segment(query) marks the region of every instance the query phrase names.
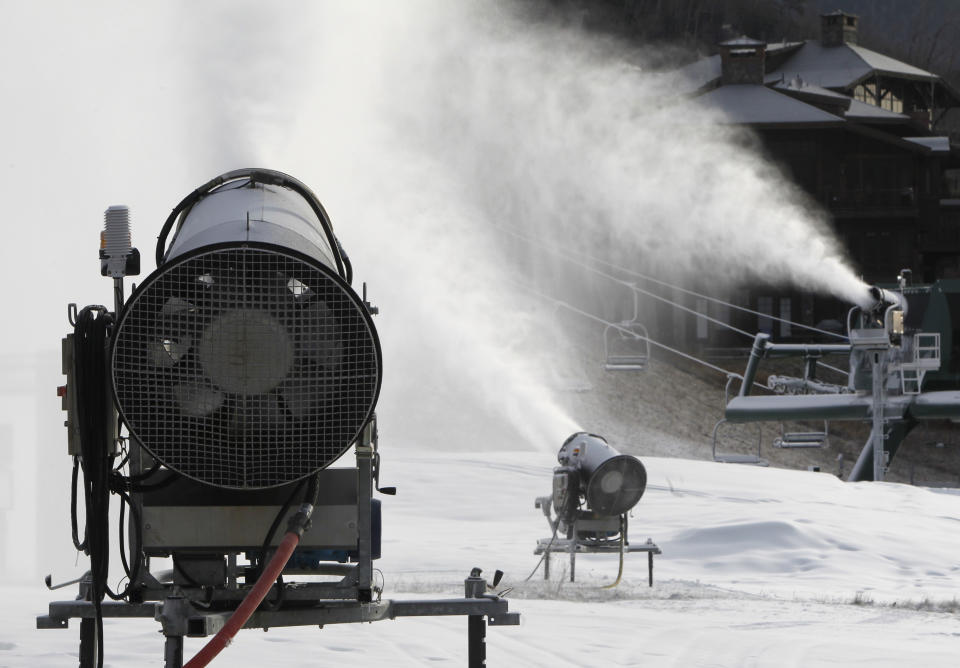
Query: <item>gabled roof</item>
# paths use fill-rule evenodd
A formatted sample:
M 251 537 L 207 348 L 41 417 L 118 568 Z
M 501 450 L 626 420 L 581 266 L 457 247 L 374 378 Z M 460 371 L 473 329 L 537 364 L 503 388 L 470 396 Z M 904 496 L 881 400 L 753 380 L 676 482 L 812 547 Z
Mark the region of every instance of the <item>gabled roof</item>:
M 774 126 L 816 125 L 820 126 L 844 124 L 843 119 L 823 111 L 813 106 L 774 91 L 766 87 L 757 85 L 726 85 L 707 92 L 695 99 L 702 104 L 721 111 L 729 123 Z
M 889 75 L 926 81 L 940 81 L 940 77 L 934 74 L 857 45 L 847 44 L 834 47 L 824 47 L 817 41 L 809 40 L 801 43 L 780 43 L 770 44 L 767 49 L 768 59 L 778 53 L 783 54 L 784 62 L 766 73 L 764 83 L 773 83 L 780 80 L 789 81 L 799 76 L 808 84 L 830 89 L 842 89 L 851 87 L 875 74 Z M 678 73 L 689 82 L 687 89 L 692 91 L 715 84 L 721 78 L 721 59 L 719 55 L 714 55 L 693 62 L 679 69 Z M 747 38 L 726 41 L 722 46 L 736 46 L 759 45 L 763 43 Z
M 773 86 L 776 89 L 787 91 L 792 91 L 830 99 L 838 102 L 842 101 L 846 102 L 852 99 L 847 96 L 811 83 L 804 81 L 799 75 L 787 80 L 781 81 Z
M 777 69 L 767 74 L 768 77 L 779 78 L 782 74 L 787 80 L 799 74 L 805 81 L 826 88 L 849 88 L 876 73 L 927 81 L 940 81 L 938 76 L 889 57 L 856 45 L 848 44 L 832 47 L 825 47 L 816 41 L 806 41 L 801 48 Z
M 860 17 L 858 15 L 849 13 L 844 11 L 840 9 L 837 9 L 830 12 L 826 12 L 820 15 L 821 17 L 832 16 L 848 16 L 858 18 Z
M 720 43 L 719 46 L 732 47 L 743 47 L 766 46 L 766 42 L 750 38 L 744 35 L 738 38 L 725 41 Z
M 680 68 L 676 73 L 679 77 L 679 83 L 683 91 L 691 92 L 710 85 L 718 81 L 721 77 L 722 72 L 721 55 L 715 55 L 699 59 Z
M 849 120 L 868 123 L 909 123 L 912 119 L 906 114 L 892 112 L 854 99 L 831 90 L 805 82 L 799 76 L 789 81 L 778 82 L 772 86 L 773 90 L 781 91 L 785 94 L 790 95 L 803 101 L 830 105 L 831 103 L 843 107 L 843 117 Z
M 767 53 L 777 53 L 786 50 L 794 49 L 803 45 L 804 41 L 797 41 L 793 42 L 779 42 L 769 43 L 767 47 Z
M 910 117 L 904 114 L 892 112 L 851 98 L 850 106 L 845 115 L 848 119 L 869 122 L 898 123 L 906 123 L 911 121 Z
M 905 140 L 925 147 L 929 149 L 934 153 L 950 153 L 951 147 L 949 137 L 945 136 L 934 136 L 930 137 L 904 137 Z
M 879 72 L 921 80 L 936 81 L 941 78 L 937 75 L 882 54 L 870 50 L 859 45 L 849 44 L 845 46 L 853 51 L 862 58 L 867 65 Z

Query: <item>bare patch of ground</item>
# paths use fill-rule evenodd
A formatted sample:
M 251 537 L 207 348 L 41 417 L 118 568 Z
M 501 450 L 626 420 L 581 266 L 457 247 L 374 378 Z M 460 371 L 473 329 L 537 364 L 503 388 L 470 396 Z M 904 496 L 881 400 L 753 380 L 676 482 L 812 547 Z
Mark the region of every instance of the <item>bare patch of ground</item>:
M 588 430 L 602 435 L 623 453 L 711 460 L 713 427 L 723 416 L 725 375 L 664 351 L 653 349 L 649 365 L 644 371 L 604 371 L 602 328 L 568 323 L 575 343 L 563 358 L 574 360 L 557 389 L 564 406 Z M 849 422 L 830 423 L 828 445 L 820 449 L 780 449 L 772 446 L 781 429 L 779 422 L 756 425 L 722 425 L 718 439 L 719 452 L 750 454 L 758 452 L 772 466 L 795 469 L 819 468 L 822 472 L 848 474 L 869 435 L 869 425 Z M 960 429 L 946 420 L 921 424 L 908 435 L 893 462 L 887 480 L 937 486 L 960 486 Z M 762 384 L 770 373 L 801 375 L 800 364 L 795 360 L 764 360 L 758 379 Z M 715 363 L 737 374 L 743 373 L 747 359 L 727 359 Z M 815 430 L 823 425 L 787 423 L 783 428 L 788 431 Z M 739 381 L 733 381 L 731 393 L 739 391 Z M 842 383 L 840 376 L 828 380 Z

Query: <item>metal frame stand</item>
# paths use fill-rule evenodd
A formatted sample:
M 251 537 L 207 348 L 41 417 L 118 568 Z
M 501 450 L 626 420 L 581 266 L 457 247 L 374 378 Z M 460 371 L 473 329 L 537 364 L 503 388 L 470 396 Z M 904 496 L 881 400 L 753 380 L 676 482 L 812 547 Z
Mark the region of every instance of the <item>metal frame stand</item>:
M 486 626 L 519 625 L 519 613 L 509 612 L 507 600 L 487 593 L 487 583 L 478 567 L 465 579 L 465 598 L 426 600 L 380 600 L 373 586 L 373 550 L 371 508 L 377 456 L 375 430 L 371 423 L 356 444 L 357 506 L 357 547 L 355 563 L 321 563 L 317 568 L 289 568 L 287 574 L 312 574 L 342 576 L 339 581 L 286 583 L 282 598 L 277 584 L 242 628 L 261 628 L 369 622 L 406 617 L 463 615 L 468 617 L 468 659 L 470 668 L 485 666 Z M 145 566 L 128 601 L 102 601 L 101 608 L 103 618 L 152 618 L 160 622 L 164 639 L 165 668 L 183 668 L 184 637 L 200 638 L 214 635 L 222 629 L 253 585 L 249 580 L 241 584 L 237 578 L 245 569 L 236 565 L 236 552 L 226 554 L 228 565 L 226 583 L 212 587 L 190 586 L 175 582 L 173 571 L 151 573 L 145 556 Z M 71 618 L 80 618 L 80 668 L 94 668 L 98 664 L 94 604 L 89 599 L 89 580 L 80 578 L 77 600 L 50 602 L 47 615 L 37 616 L 38 629 L 66 629 Z M 131 443 L 131 467 L 138 472 L 143 466 L 140 449 Z M 142 498 L 135 493 L 133 501 L 142 509 Z M 267 604 L 283 600 L 276 608 Z M 314 515 L 324 512 L 321 504 Z
M 661 550 L 649 537 L 644 544 L 629 544 L 626 528 L 626 522 L 620 523 L 621 516 L 597 518 L 588 513 L 588 517 L 577 517 L 570 528 L 570 538 L 556 538 L 556 531 L 559 527 L 560 518 L 552 518 L 552 497 L 539 497 L 536 501 L 536 506 L 542 509 L 554 534 L 552 538 L 539 539 L 534 550 L 534 555 L 544 555 L 544 579 L 549 581 L 551 553 L 569 553 L 570 565 L 569 578 L 571 583 L 575 581 L 576 565 L 576 554 L 584 553 L 618 554 L 622 552 L 646 552 L 648 559 L 648 586 L 653 587 L 653 559 L 655 554 L 662 554 Z M 599 542 L 585 541 L 581 536 L 581 531 L 597 532 L 609 530 L 614 526 L 611 520 L 616 520 L 616 529 L 623 527 L 623 545 L 618 541 Z
M 465 598 L 423 600 L 339 601 L 318 601 L 314 607 L 256 611 L 242 628 L 264 628 L 291 626 L 323 626 L 327 624 L 369 622 L 407 617 L 464 615 L 468 617 L 468 665 L 472 668 L 485 666 L 486 626 L 510 626 L 519 624 L 519 613 L 508 611 L 508 600 L 486 593 L 487 583 L 479 568 L 474 568 L 465 582 Z M 197 607 L 187 598 L 173 594 L 162 601 L 139 603 L 104 601 L 102 607 L 104 618 L 154 618 L 160 622 L 165 639 L 164 648 L 165 668 L 183 668 L 183 637 L 201 638 L 216 634 L 228 620 L 233 611 L 213 611 Z M 68 628 L 70 618 L 81 618 L 81 637 L 93 625 L 94 607 L 88 600 L 50 602 L 48 614 L 37 617 L 37 629 Z M 94 668 L 96 664 L 96 645 L 94 641 L 92 651 L 83 652 L 90 642 L 81 644 L 80 668 Z

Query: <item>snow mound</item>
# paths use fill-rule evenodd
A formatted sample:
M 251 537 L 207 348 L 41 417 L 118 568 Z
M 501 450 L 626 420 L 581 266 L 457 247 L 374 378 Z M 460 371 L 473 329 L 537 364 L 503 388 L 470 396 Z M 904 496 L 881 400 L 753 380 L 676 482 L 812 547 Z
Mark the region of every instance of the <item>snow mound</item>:
M 676 558 L 702 557 L 706 551 L 715 556 L 735 554 L 753 551 L 765 551 L 791 549 L 820 549 L 828 547 L 827 543 L 808 529 L 806 530 L 793 523 L 785 521 L 764 521 L 732 524 L 714 527 L 701 528 L 682 531 L 669 542 L 670 554 Z

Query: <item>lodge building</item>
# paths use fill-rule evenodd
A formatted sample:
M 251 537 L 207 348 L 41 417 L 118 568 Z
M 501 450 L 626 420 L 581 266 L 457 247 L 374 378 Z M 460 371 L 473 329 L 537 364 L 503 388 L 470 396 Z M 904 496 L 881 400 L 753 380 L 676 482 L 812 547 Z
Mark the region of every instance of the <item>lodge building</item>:
M 960 95 L 939 76 L 857 45 L 858 17 L 841 11 L 822 15 L 820 40 L 770 44 L 743 36 L 720 44 L 718 54 L 692 63 L 679 72 L 689 84 L 688 95 L 719 111 L 728 123 L 752 128 L 770 159 L 826 211 L 838 237 L 844 243 L 857 271 L 870 283 L 892 283 L 901 269 L 910 268 L 917 282 L 960 277 L 960 145 L 937 131 L 945 114 L 960 106 Z M 806 324 L 838 328 L 847 305 L 832 299 L 753 289 L 742 293 L 736 301 L 757 311 Z M 670 326 L 672 337 L 704 350 L 744 344 L 705 320 L 682 323 L 665 313 L 661 327 Z M 716 304 L 699 300 L 690 306 L 753 331 L 766 330 L 777 340 L 808 339 L 811 334 L 762 316 L 733 314 Z

